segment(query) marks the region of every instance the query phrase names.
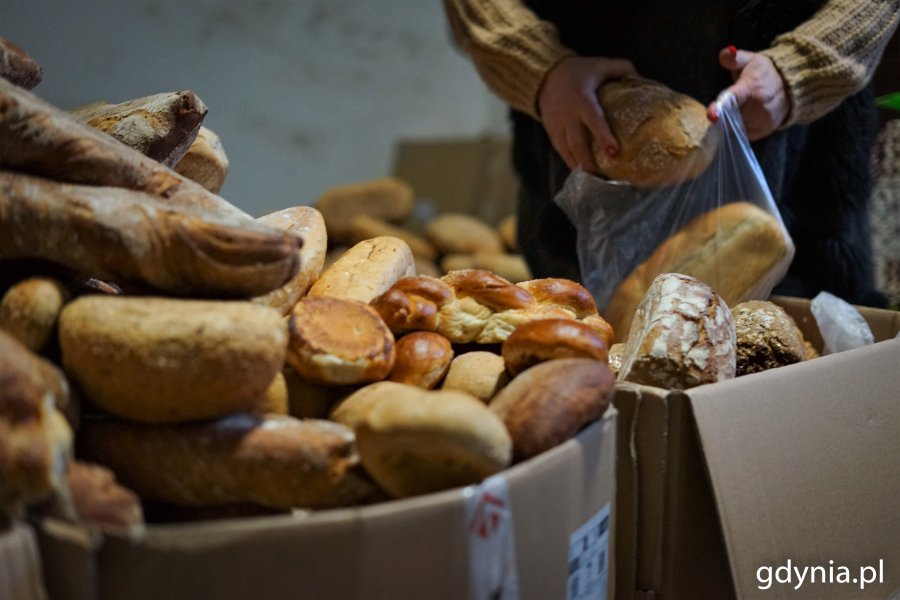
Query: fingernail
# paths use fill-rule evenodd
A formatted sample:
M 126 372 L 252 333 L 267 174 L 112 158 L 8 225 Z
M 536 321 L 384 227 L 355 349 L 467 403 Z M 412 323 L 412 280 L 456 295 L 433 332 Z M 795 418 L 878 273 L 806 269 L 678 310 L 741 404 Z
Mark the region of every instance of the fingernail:
M 612 158 L 617 156 L 618 152 L 616 148 L 613 146 L 607 146 L 606 148 L 606 152 L 608 156 Z
M 736 46 L 732 45 L 729 45 L 727 48 L 728 52 L 733 56 L 735 56 L 737 52 L 737 50 Z
M 717 121 L 719 117 L 717 110 L 713 110 L 710 115 L 710 121 L 713 122 L 717 122 Z

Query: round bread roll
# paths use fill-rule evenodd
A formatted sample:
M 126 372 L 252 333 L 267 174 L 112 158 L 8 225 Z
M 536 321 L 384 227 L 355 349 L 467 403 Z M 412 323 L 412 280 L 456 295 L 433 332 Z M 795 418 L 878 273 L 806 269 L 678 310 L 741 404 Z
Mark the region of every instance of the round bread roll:
M 415 265 L 410 247 L 402 240 L 392 236 L 381 236 L 360 242 L 346 251 L 327 268 L 309 290 L 308 297 L 329 297 L 356 300 L 366 303 L 385 292 L 397 281 L 402 278 L 415 275 Z
M 362 302 L 337 298 L 307 297 L 299 301 L 293 308 L 289 321 L 290 335 L 286 360 L 299 374 L 310 382 L 325 385 L 355 385 L 373 382 L 386 378 L 393 368 L 396 352 L 394 336 L 375 310 Z
M 447 374 L 440 389 L 461 391 L 476 397 L 486 403 L 501 389 L 508 383 L 509 378 L 503 357 L 499 354 L 491 352 L 478 350 L 461 354 L 452 360 Z
M 68 301 L 70 294 L 64 285 L 55 279 L 46 277 L 31 277 L 20 282 L 9 288 L 0 300 L 0 327 L 17 339 L 31 351 L 39 352 L 45 349 L 55 333 L 59 314 L 64 304 Z
M 378 399 L 356 427 L 357 443 L 363 466 L 376 482 L 392 497 L 408 497 L 476 483 L 504 469 L 510 462 L 512 444 L 503 422 L 478 399 L 457 391 L 426 391 L 418 389 L 418 394 L 388 394 Z
M 229 170 L 229 161 L 219 137 L 216 133 L 205 126 L 201 126 L 196 137 L 184 155 L 174 166 L 174 170 L 183 176 L 196 182 L 214 194 L 219 194 Z
M 546 319 L 527 322 L 517 327 L 502 344 L 502 355 L 506 368 L 513 377 L 538 363 L 561 358 L 590 358 L 604 363 L 608 362 L 608 346 L 605 340 L 589 326 L 573 319 Z
M 527 281 L 532 279 L 532 274 L 522 255 L 514 254 L 482 251 L 469 254 L 449 254 L 443 257 L 440 262 L 442 270 L 446 273 L 451 271 L 471 269 L 483 269 L 494 273 L 513 283 Z
M 594 155 L 599 171 L 608 178 L 628 182 L 637 187 L 663 187 L 692 179 L 708 167 L 715 152 L 715 138 L 704 105 L 690 97 L 676 92 L 657 82 L 639 78 L 628 78 L 608 81 L 598 89 L 598 98 L 611 130 L 619 144 L 619 153 L 611 158 L 604 148 L 594 147 Z
M 736 377 L 796 363 L 807 359 L 807 350 L 805 340 L 796 323 L 780 306 L 769 301 L 751 300 L 737 304 L 731 308 L 736 332 Z
M 503 253 L 503 244 L 496 230 L 478 217 L 464 213 L 446 212 L 439 215 L 426 224 L 424 230 L 425 235 L 437 248 L 441 254 L 471 254 L 480 251 L 498 253 Z
M 359 388 L 338 402 L 331 411 L 328 418 L 333 421 L 341 424 L 355 431 L 371 409 L 382 399 L 388 397 L 405 396 L 415 399 L 420 398 L 422 390 L 417 387 L 387 380 L 372 383 Z
M 411 333 L 400 338 L 396 344 L 396 360 L 388 379 L 395 382 L 408 384 L 425 389 L 433 389 L 445 377 L 454 354 L 452 346 L 449 340 L 437 333 L 425 331 Z
M 63 368 L 80 386 L 88 398 L 105 410 L 127 419 L 150 423 L 176 422 L 216 418 L 230 413 L 254 409 L 282 367 L 287 343 L 287 330 L 283 317 L 274 309 L 243 301 L 216 301 L 145 297 L 107 296 L 84 296 L 66 305 L 60 315 L 59 330 Z
M 315 206 L 324 215 L 329 238 L 335 242 L 348 242 L 353 220 L 360 214 L 371 216 L 393 223 L 401 222 L 408 218 L 414 206 L 415 194 L 411 185 L 404 180 L 396 177 L 386 177 L 337 186 L 328 189 L 317 199 Z
M 281 210 L 258 218 L 259 222 L 296 235 L 303 241 L 298 253 L 300 267 L 296 275 L 281 287 L 252 300 L 279 310 L 283 315 L 287 315 L 295 303 L 306 294 L 323 272 L 328 243 L 324 220 L 320 212 L 314 208 L 306 206 L 298 206 Z
M 540 363 L 516 376 L 490 401 L 489 408 L 502 419 L 513 441 L 513 461 L 524 460 L 556 446 L 571 438 L 586 425 L 602 417 L 609 406 L 614 389 L 615 379 L 605 363 L 587 358 L 563 358 Z

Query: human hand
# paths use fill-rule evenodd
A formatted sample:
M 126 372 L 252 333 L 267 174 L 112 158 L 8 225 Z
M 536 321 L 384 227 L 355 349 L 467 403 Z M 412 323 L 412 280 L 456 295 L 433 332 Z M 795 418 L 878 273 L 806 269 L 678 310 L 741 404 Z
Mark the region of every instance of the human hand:
M 730 71 L 735 83 L 725 90 L 734 94 L 742 116 L 748 137 L 752 141 L 766 137 L 773 132 L 783 123 L 789 112 L 790 106 L 781 76 L 770 59 L 763 54 L 737 49 L 732 45 L 719 52 L 719 62 L 726 69 Z M 711 122 L 718 118 L 715 102 L 709 105 L 707 112 Z
M 592 150 L 592 142 L 612 156 L 618 154 L 618 144 L 609 127 L 597 97 L 597 89 L 607 80 L 637 74 L 629 60 L 573 56 L 562 60 L 549 72 L 539 92 L 538 105 L 544 127 L 554 148 L 560 155 L 571 170 L 579 167 L 587 172 L 597 174 L 597 169 Z

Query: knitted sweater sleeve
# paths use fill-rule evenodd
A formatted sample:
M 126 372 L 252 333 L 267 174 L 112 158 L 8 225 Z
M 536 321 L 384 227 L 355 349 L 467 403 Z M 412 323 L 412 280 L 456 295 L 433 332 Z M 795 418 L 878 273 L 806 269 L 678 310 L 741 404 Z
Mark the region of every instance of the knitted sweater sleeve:
M 442 0 L 454 38 L 464 52 L 470 56 L 482 79 L 494 93 L 514 108 L 538 118 L 537 97 L 545 76 L 559 61 L 576 53 L 561 44 L 557 29 L 552 24 L 542 20 L 532 11 L 516 0 Z
M 761 52 L 771 59 L 782 76 L 791 108 L 783 127 L 798 123 L 809 123 L 827 114 L 846 98 L 864 88 L 871 79 L 887 44 L 897 26 L 900 10 L 900 0 L 829 0 L 815 15 L 795 29 L 776 37 L 771 47 Z

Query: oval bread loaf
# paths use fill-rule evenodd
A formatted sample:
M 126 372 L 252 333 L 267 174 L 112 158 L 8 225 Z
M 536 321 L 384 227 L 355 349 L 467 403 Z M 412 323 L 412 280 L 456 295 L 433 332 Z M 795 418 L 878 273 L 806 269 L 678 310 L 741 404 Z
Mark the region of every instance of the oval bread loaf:
M 90 399 L 110 413 L 135 421 L 158 423 L 208 419 L 254 408 L 282 367 L 287 345 L 287 328 L 282 316 L 274 309 L 243 301 L 210 301 L 154 297 L 84 296 L 66 305 L 61 314 L 59 327 L 63 367 Z
M 466 213 L 446 212 L 440 214 L 426 224 L 424 230 L 425 235 L 435 246 L 441 254 L 469 254 L 481 251 L 497 253 L 502 253 L 504 249 L 503 243 L 497 231 L 483 220 L 475 216 Z
M 401 278 L 415 275 L 414 259 L 408 244 L 399 238 L 388 236 L 381 236 L 362 241 L 346 251 L 329 266 L 324 271 L 308 292 L 308 297 L 319 297 L 323 296 L 361 301 L 367 303 L 387 290 Z
M 315 206 L 324 216 L 330 239 L 335 242 L 348 242 L 352 221 L 361 214 L 378 218 L 392 223 L 401 222 L 411 214 L 415 200 L 415 194 L 411 185 L 403 179 L 395 177 L 385 177 L 365 181 L 335 186 L 325 191 L 316 201 Z

